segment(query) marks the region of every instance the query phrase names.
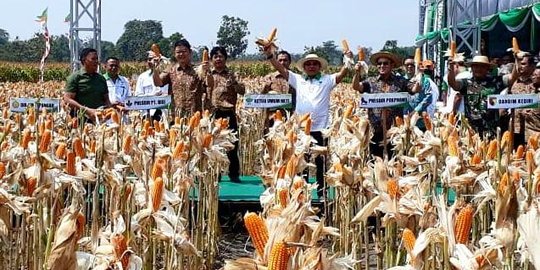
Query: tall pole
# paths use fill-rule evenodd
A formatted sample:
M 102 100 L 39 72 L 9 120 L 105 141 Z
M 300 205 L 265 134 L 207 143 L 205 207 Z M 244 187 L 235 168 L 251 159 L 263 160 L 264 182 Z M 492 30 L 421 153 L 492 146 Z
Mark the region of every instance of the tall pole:
M 80 68 L 79 53 L 83 46 L 87 47 L 91 47 L 97 50 L 101 59 L 101 0 L 70 0 L 70 12 L 71 16 L 70 23 L 70 50 L 71 64 L 72 72 Z

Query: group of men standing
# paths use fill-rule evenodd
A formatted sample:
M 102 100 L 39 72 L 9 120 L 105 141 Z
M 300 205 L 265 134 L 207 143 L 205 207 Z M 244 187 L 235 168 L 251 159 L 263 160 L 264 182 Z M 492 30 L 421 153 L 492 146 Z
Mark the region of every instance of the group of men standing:
M 150 51 L 147 60 L 149 69 L 139 76 L 134 94 L 138 96 L 169 94 L 172 98 L 171 115 L 176 116 L 188 116 L 208 108 L 216 118 L 229 118 L 229 128 L 238 132 L 236 109 L 237 97 L 245 93 L 245 87 L 226 65 L 228 55 L 224 47 L 214 47 L 210 52 L 210 61 L 202 62 L 198 73 L 192 62 L 192 50 L 188 41 L 183 39 L 174 43 L 175 64 L 163 70 L 158 69 L 160 56 Z M 377 67 L 378 75 L 371 77 L 363 77 L 365 65 L 358 63 L 354 68 L 352 88 L 362 93 L 382 93 L 407 92 L 414 95 L 408 110 L 398 109 L 368 109 L 368 116 L 374 131 L 370 150 L 373 155 L 384 157 L 385 142 L 384 131 L 390 128 L 396 116 L 401 116 L 405 113 L 434 113 L 434 103 L 438 100 L 439 91 L 432 79 L 434 63 L 428 60 L 421 63 L 417 70 L 412 58 L 405 59 L 404 66 L 407 74 L 403 76 L 392 72 L 403 63 L 398 57 L 389 52 L 382 51 L 371 55 L 370 62 Z M 465 115 L 472 127 L 481 134 L 492 135 L 507 113 L 503 111 L 487 110 L 487 95 L 500 93 L 506 85 L 511 93 L 538 93 L 540 89 L 540 66 L 535 66 L 534 58 L 528 54 L 521 54 L 513 72 L 503 77 L 489 75 L 491 64 L 486 56 L 475 56 L 469 64 L 471 75 L 459 79 L 457 61 L 449 60 L 447 84 L 456 91 L 456 104 L 464 99 Z M 311 135 L 319 145 L 327 145 L 327 138 L 323 138 L 322 131 L 329 126 L 330 94 L 349 72 L 345 64 L 337 73 L 328 75 L 321 72 L 327 67 L 328 62 L 315 54 L 308 54 L 296 63 L 303 75 L 290 71 L 291 55 L 284 50 L 275 55 L 270 48 L 263 48 L 263 53 L 277 71 L 265 77 L 267 82 L 263 88 L 262 93 L 293 93 L 294 112 L 298 114 L 310 114 L 312 121 Z M 83 68 L 70 76 L 67 81 L 64 100 L 74 111 L 82 110 L 90 121 L 97 118 L 96 109 L 102 106 L 112 106 L 122 109 L 122 103 L 131 93 L 128 81 L 119 75 L 120 61 L 113 57 L 106 59 L 104 76 L 97 73 L 99 63 L 96 50 L 84 49 L 79 57 Z M 516 112 L 515 122 L 516 145 L 522 143 L 529 131 L 540 132 L 540 113 L 530 110 Z M 240 167 L 238 155 L 238 141 L 233 150 L 227 153 L 230 161 L 229 176 L 232 182 L 240 182 Z M 318 156 L 315 161 L 317 168 L 317 182 L 321 188 L 324 184 L 325 161 L 323 156 Z M 158 110 L 148 115 L 156 120 L 161 118 Z M 352 52 L 346 52 L 344 57 L 352 58 Z

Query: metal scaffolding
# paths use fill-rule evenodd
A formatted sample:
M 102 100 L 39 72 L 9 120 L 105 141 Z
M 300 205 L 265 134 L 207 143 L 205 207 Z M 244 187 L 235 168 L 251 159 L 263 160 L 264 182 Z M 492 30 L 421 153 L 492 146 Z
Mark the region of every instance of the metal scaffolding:
M 469 51 L 473 55 L 480 54 L 481 38 L 481 17 L 480 13 L 482 6 L 482 0 L 465 0 L 467 1 L 448 0 L 447 3 L 447 24 L 452 36 L 452 40 L 461 40 L 458 43 L 458 51 Z M 461 23 L 463 22 L 470 22 L 468 23 Z
M 70 25 L 70 42 L 71 66 L 73 71 L 79 69 L 80 65 L 79 57 L 79 53 L 82 48 L 83 42 L 87 44 L 98 51 L 98 56 L 101 56 L 101 0 L 70 0 L 70 12 L 71 16 Z M 87 40 L 82 40 L 80 35 L 83 31 L 91 34 L 91 38 Z

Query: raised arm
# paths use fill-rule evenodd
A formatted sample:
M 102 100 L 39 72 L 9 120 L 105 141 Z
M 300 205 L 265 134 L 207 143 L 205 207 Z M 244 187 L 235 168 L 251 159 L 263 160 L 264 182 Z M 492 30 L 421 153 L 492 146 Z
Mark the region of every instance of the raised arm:
M 456 80 L 456 67 L 454 62 L 452 60 L 448 65 L 448 85 L 455 90 L 459 92 L 462 86 L 460 82 Z
M 338 73 L 336 73 L 336 84 L 339 84 L 348 73 L 348 69 L 345 64 L 344 64 Z M 346 57 L 343 59 L 348 59 L 346 58 L 352 59 L 353 57 L 353 55 L 351 51 L 347 51 L 345 55 L 344 57 Z M 345 63 L 345 60 L 344 61 Z
M 280 63 L 277 60 L 274 56 L 270 49 L 272 49 L 269 47 L 264 49 L 264 54 L 266 57 L 270 62 L 275 69 L 288 81 L 289 77 L 289 73 L 287 69 Z
M 362 93 L 364 92 L 364 87 L 362 83 L 361 84 L 362 70 L 362 65 L 359 63 L 357 63 L 354 68 L 355 72 L 353 78 L 352 85 L 353 89 Z

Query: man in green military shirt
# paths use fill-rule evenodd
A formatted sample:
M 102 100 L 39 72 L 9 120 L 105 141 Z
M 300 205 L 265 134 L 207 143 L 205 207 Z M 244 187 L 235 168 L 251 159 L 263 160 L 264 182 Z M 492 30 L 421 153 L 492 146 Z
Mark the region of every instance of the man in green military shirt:
M 80 54 L 80 60 L 83 67 L 79 70 L 70 75 L 67 79 L 66 86 L 63 98 L 64 102 L 72 108 L 72 116 L 74 116 L 77 110 L 84 110 L 85 114 L 88 119 L 95 120 L 98 115 L 96 110 L 101 107 L 110 107 L 110 99 L 109 101 L 107 84 L 105 78 L 97 72 L 99 66 L 97 51 L 92 48 L 84 48 Z
M 489 95 L 499 94 L 505 86 L 511 86 L 515 78 L 514 73 L 507 75 L 503 77 L 490 75 L 490 70 L 495 66 L 489 60 L 487 56 L 478 55 L 473 57 L 472 61 L 467 64 L 471 67 L 472 73 L 472 78 L 456 79 L 457 68 L 452 60 L 448 67 L 448 84 L 459 92 L 460 96 L 464 96 L 465 106 L 465 115 L 469 123 L 476 132 L 483 136 L 494 137 L 496 134 L 496 128 L 500 126 L 500 119 L 499 110 L 487 110 L 487 99 Z

